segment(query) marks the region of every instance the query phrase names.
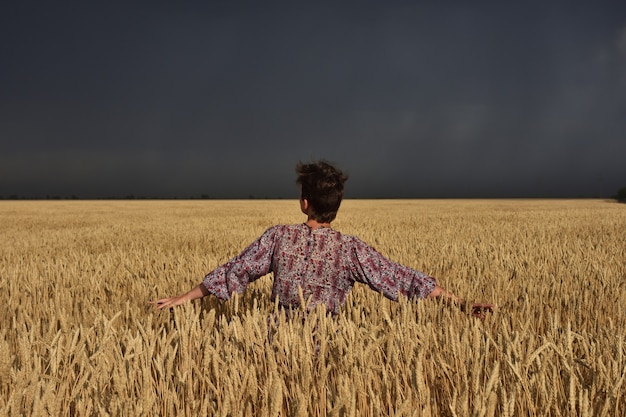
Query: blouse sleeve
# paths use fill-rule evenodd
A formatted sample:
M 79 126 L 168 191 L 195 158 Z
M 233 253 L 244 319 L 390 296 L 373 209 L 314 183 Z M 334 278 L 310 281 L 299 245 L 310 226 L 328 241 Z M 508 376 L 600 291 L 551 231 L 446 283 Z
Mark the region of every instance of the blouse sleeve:
M 424 273 L 390 260 L 358 238 L 354 238 L 353 244 L 351 248 L 351 268 L 356 281 L 366 284 L 375 291 L 380 292 L 386 297 L 397 302 L 399 294 L 407 298 L 426 298 L 434 289 L 436 285 L 436 279 Z
M 273 227 L 268 230 L 239 254 L 228 262 L 215 269 L 205 276 L 202 282 L 208 291 L 221 299 L 226 300 L 231 298 L 232 292 L 243 293 L 249 284 L 259 278 L 271 272 L 271 265 L 275 244 L 277 228 Z

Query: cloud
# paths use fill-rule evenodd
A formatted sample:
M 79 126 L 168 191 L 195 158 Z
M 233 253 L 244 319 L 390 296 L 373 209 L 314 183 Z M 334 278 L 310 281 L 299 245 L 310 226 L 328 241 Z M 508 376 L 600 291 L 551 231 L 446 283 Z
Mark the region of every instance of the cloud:
M 0 98 L 0 136 L 2 140 L 0 193 L 62 193 L 256 196 L 290 195 L 294 163 L 301 159 L 328 158 L 353 172 L 348 193 L 360 196 L 480 195 L 507 191 L 531 194 L 563 190 L 569 177 L 569 191 L 592 176 L 624 177 L 618 155 L 624 148 L 626 93 L 626 28 L 595 6 L 563 8 L 544 3 L 512 7 L 491 3 L 386 4 L 336 8 L 296 5 L 241 8 L 187 3 L 133 4 L 121 14 L 115 5 L 81 6 L 69 12 L 50 7 L 33 20 L 30 15 L 9 25 L 16 41 L 4 46 L 7 65 L 0 67 L 3 94 Z
M 616 72 L 622 76 L 619 80 L 618 79 L 620 88 L 626 89 L 626 26 L 623 26 L 618 32 L 617 36 L 616 45 L 616 59 L 618 68 Z
M 622 56 L 622 57 L 626 57 L 626 26 L 624 26 L 618 31 L 617 40 L 617 46 L 618 50 Z

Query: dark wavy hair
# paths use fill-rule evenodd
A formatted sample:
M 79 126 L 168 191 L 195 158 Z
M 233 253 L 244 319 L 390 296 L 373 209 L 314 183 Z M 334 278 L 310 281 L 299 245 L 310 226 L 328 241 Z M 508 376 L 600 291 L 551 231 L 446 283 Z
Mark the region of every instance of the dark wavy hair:
M 296 171 L 298 175 L 296 183 L 301 186 L 301 194 L 300 198 L 307 200 L 312 210 L 311 217 L 321 223 L 327 223 L 334 220 L 341 203 L 344 193 L 344 182 L 348 179 L 348 175 L 342 172 L 339 168 L 324 160 L 310 163 L 304 163 L 300 162 L 296 167 Z

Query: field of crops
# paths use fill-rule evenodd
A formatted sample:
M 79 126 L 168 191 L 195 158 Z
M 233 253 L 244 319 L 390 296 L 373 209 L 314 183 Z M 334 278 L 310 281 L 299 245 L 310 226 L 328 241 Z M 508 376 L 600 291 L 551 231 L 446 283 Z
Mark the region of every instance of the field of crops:
M 289 319 L 267 320 L 276 309 L 269 299 L 271 275 L 254 282 L 244 294 L 224 303 L 209 296 L 171 311 L 157 311 L 146 302 L 185 291 L 198 284 L 205 273 L 234 256 L 271 225 L 306 221 L 295 200 L 192 201 L 0 201 L 0 415 L 45 415 L 362 416 L 622 416 L 626 414 L 626 205 L 600 200 L 345 200 L 333 227 L 345 233 L 358 235 L 390 258 L 439 278 L 437 283 L 467 299 L 497 303 L 501 309 L 482 321 L 432 300 L 392 302 L 363 286 L 356 286 L 337 320 L 316 311 L 304 320 L 297 314 Z

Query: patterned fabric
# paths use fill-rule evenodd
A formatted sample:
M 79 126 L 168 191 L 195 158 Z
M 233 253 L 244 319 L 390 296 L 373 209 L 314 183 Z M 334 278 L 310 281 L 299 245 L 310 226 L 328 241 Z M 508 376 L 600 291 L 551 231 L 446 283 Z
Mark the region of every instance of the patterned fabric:
M 204 277 L 203 283 L 209 292 L 221 299 L 229 299 L 233 292 L 242 293 L 251 282 L 269 273 L 274 272 L 272 300 L 278 299 L 280 305 L 287 308 L 297 308 L 301 304 L 299 292 L 300 287 L 304 299 L 308 301 L 307 309 L 311 309 L 322 302 L 331 314 L 337 314 L 355 282 L 363 283 L 392 300 L 397 301 L 400 294 L 408 298 L 424 298 L 436 287 L 435 279 L 423 273 L 389 260 L 357 237 L 346 235 L 329 228 L 312 229 L 305 224 L 292 225 L 279 225 L 270 228 L 237 256 Z

